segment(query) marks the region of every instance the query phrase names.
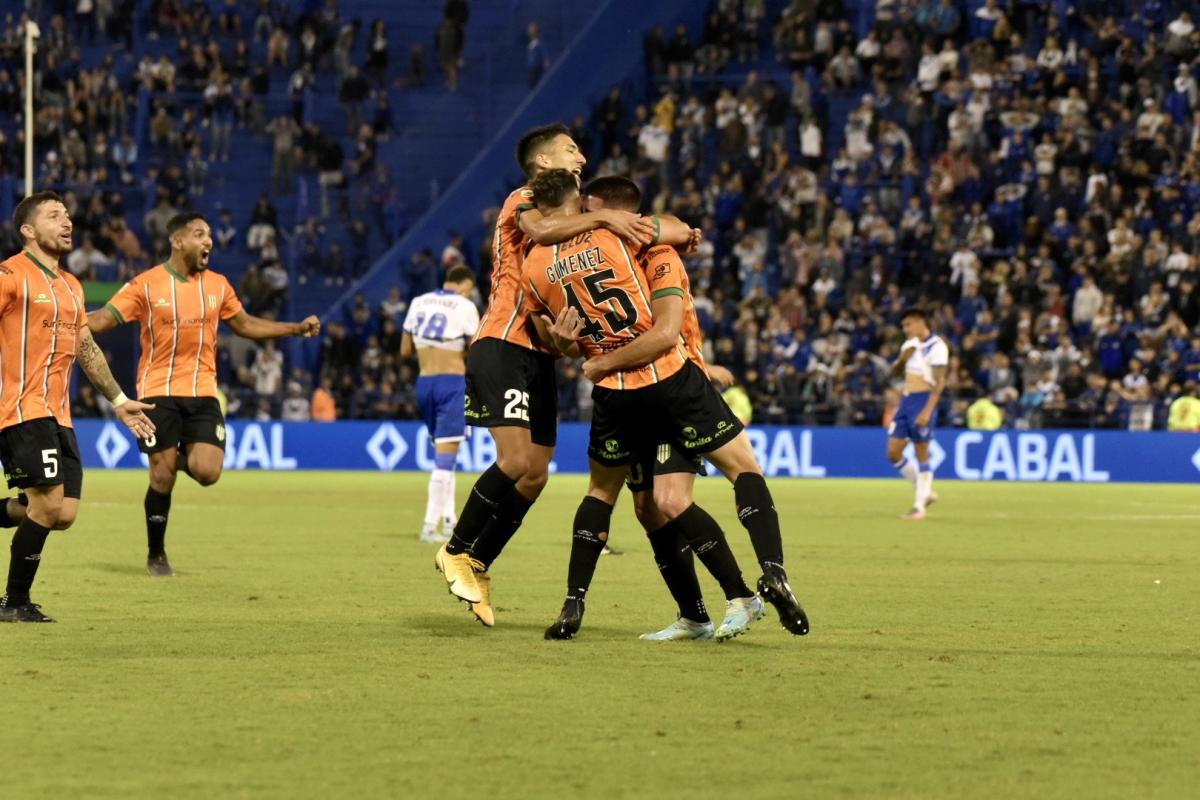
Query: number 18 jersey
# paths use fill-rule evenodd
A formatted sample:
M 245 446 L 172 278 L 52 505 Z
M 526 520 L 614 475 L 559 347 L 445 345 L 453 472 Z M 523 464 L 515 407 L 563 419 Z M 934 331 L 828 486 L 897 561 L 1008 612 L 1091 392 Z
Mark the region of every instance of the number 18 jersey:
M 403 330 L 412 336 L 416 347 L 421 348 L 431 347 L 441 349 L 462 351 L 467 341 L 474 337 L 479 326 L 479 313 L 473 302 L 453 291 L 441 289 L 415 297 L 408 309 L 403 325 Z
M 607 230 L 600 229 L 586 232 L 569 241 L 551 246 L 535 246 L 525 257 L 523 272 L 527 288 L 526 303 L 530 313 L 546 312 L 552 318 L 568 305 L 573 306 L 585 322 L 578 342 L 585 357 L 593 357 L 624 346 L 653 327 L 652 304 L 654 299 L 667 295 L 684 296 L 679 270 L 647 271 L 637 263 L 622 240 Z M 680 343 L 644 367 L 614 372 L 596 384 L 609 389 L 632 390 L 655 384 L 678 372 L 687 362 L 687 355 Z

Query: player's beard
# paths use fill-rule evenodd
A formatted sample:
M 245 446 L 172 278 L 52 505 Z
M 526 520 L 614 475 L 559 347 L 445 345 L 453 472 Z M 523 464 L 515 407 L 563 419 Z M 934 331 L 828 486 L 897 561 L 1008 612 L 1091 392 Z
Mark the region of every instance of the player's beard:
M 60 237 L 56 235 L 52 237 L 37 237 L 36 242 L 40 249 L 46 254 L 57 259 L 61 258 L 70 253 L 73 248 L 72 245 L 68 245 L 64 248 L 60 241 Z

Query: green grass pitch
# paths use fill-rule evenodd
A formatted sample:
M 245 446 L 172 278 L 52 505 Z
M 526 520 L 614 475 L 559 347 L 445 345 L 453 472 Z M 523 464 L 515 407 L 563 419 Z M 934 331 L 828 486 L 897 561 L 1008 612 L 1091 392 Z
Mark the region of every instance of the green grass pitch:
M 1 626 L 0 796 L 7 798 L 444 798 L 1155 797 L 1192 797 L 1200 784 L 1200 499 L 1195 486 L 1096 486 L 941 483 L 942 501 L 923 524 L 902 523 L 911 493 L 900 481 L 771 481 L 784 525 L 789 574 L 813 621 L 811 636 L 792 639 L 771 615 L 731 643 L 645 643 L 635 637 L 671 621 L 674 612 L 625 497 L 614 520 L 613 543 L 627 554 L 601 560 L 581 635 L 573 642 L 542 641 L 563 597 L 571 518 L 585 483 L 581 477 L 556 477 L 494 570 L 498 627 L 486 631 L 449 594 L 432 564 L 433 547 L 418 543 L 424 475 L 229 473 L 211 490 L 179 481 L 167 544 L 179 578 L 154 582 L 144 573 L 143 472 L 88 473 L 80 519 L 72 531 L 52 536 L 34 595 L 58 625 Z M 721 520 L 751 581 L 758 575 L 726 483 L 701 481 L 697 498 Z M 701 578 L 717 619 L 724 603 L 710 578 Z M 459 476 L 460 499 L 475 476 Z

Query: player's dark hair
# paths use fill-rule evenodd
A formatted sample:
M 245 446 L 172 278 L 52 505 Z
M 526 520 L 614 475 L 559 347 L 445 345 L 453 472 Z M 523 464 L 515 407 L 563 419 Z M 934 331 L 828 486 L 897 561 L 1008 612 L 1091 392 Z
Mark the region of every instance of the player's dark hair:
M 642 192 L 636 183 L 630 179 L 622 176 L 613 175 L 595 178 L 586 185 L 582 191 L 583 195 L 596 197 L 602 200 L 605 208 L 612 208 L 636 213 L 640 208 L 642 196 Z
M 182 229 L 194 221 L 198 220 L 207 221 L 202 213 L 194 211 L 176 214 L 168 221 L 166 230 L 169 238 Z
M 928 316 L 923 309 L 916 307 L 910 307 L 903 310 L 900 316 L 902 323 L 905 319 L 912 318 L 918 318 L 928 325 L 929 321 Z
M 462 265 L 458 265 L 450 269 L 447 273 L 446 278 L 446 282 L 455 283 L 460 283 L 466 281 L 477 282 L 475 274 L 469 267 Z
M 569 129 L 561 123 L 552 123 L 531 129 L 524 134 L 518 142 L 516 149 L 516 159 L 524 173 L 529 177 L 533 176 L 535 166 L 534 159 L 543 147 L 560 135 L 570 135 Z
M 563 205 L 571 194 L 578 192 L 578 183 L 575 175 L 566 169 L 554 169 L 540 174 L 531 181 L 529 185 L 533 193 L 533 201 L 538 207 L 555 208 Z
M 63 202 L 62 198 L 56 193 L 52 191 L 43 191 L 34 193 L 23 199 L 18 203 L 14 211 L 13 222 L 15 228 L 18 232 L 23 225 L 29 222 L 35 211 L 40 205 L 50 202 Z

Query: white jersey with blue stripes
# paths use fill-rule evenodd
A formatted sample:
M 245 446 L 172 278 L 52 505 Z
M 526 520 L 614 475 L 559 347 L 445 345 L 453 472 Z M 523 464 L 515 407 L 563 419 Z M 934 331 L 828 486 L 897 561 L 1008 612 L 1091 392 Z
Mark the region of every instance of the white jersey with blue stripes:
M 949 349 L 945 342 L 937 335 L 932 334 L 924 340 L 914 337 L 906 340 L 902 347 L 902 352 L 912 348 L 912 354 L 905 363 L 905 373 L 919 376 L 930 385 L 934 385 L 933 367 L 948 367 Z
M 403 325 L 403 330 L 412 336 L 415 347 L 462 351 L 475 334 L 479 325 L 478 309 L 470 300 L 455 292 L 443 289 L 417 296 L 409 306 Z

